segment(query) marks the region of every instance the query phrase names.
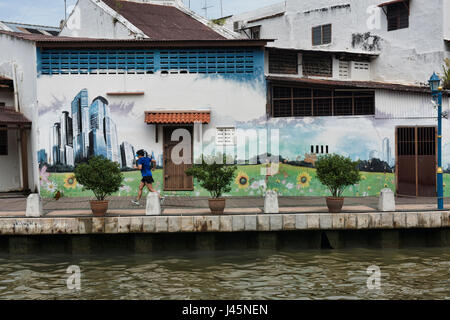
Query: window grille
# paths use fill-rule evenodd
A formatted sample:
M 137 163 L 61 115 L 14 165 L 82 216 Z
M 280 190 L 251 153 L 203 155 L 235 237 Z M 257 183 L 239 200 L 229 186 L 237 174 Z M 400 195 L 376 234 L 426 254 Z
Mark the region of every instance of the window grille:
M 272 91 L 272 117 L 279 117 L 338 116 L 369 115 L 375 115 L 375 96 L 374 91 L 356 90 L 347 89 L 343 90 L 335 89 L 328 89 L 306 88 L 282 86 L 273 86 Z
M 217 128 L 216 133 L 216 145 L 221 146 L 230 146 L 235 145 L 236 137 L 236 130 L 237 129 L 229 127 L 231 128 Z
M 302 59 L 303 63 L 303 76 L 313 76 L 332 77 L 332 59 L 331 55 L 322 56 L 320 55 L 308 55 L 304 54 Z
M 0 156 L 7 156 L 8 154 L 8 135 L 7 126 L 0 126 Z
M 38 72 L 45 75 L 80 74 L 151 74 L 160 70 L 164 73 L 179 73 L 209 74 L 213 73 L 222 74 L 253 74 L 255 66 L 255 50 L 243 49 L 226 49 L 219 49 L 155 50 L 67 50 L 45 49 L 41 51 L 38 67 Z

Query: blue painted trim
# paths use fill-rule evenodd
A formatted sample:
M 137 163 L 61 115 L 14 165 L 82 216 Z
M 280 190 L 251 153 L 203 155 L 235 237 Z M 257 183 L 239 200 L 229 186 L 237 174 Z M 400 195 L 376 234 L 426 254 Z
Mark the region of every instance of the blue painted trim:
M 167 73 L 212 74 L 260 77 L 264 75 L 264 51 L 260 49 L 248 48 L 207 48 L 205 49 L 136 50 L 74 50 L 38 49 L 38 75 L 49 75 L 76 74 L 137 74 L 154 73 L 159 71 Z

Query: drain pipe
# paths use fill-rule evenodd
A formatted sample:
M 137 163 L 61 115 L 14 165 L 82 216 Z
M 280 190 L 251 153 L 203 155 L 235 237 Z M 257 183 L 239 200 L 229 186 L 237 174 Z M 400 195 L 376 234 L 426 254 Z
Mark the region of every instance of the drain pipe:
M 13 62 L 12 65 L 13 80 L 14 92 L 14 107 L 16 112 L 20 112 L 19 100 L 19 96 L 17 78 L 17 64 Z

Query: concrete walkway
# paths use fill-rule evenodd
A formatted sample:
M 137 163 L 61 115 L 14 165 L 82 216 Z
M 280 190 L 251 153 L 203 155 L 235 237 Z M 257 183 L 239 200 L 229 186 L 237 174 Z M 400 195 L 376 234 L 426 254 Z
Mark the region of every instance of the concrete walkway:
M 44 199 L 44 209 L 47 217 L 64 216 L 87 216 L 91 215 L 89 202 L 90 198 L 63 198 L 57 201 L 53 199 Z M 208 206 L 208 198 L 166 197 L 163 207 L 163 215 L 206 215 L 210 213 Z M 279 197 L 280 213 L 328 213 L 324 197 Z M 226 214 L 256 214 L 263 213 L 264 199 L 260 197 L 234 197 L 227 199 L 227 205 Z M 134 216 L 145 215 L 145 198 L 140 207 L 131 204 L 132 197 L 111 197 L 108 216 Z M 436 210 L 436 200 L 432 198 L 416 198 L 398 197 L 396 201 L 396 210 L 400 212 L 420 212 Z M 360 197 L 358 198 L 346 198 L 343 210 L 344 213 L 366 213 L 377 212 L 378 197 Z M 26 203 L 26 198 L 0 198 L 0 217 L 19 217 L 25 215 Z M 446 208 L 450 210 L 450 198 L 445 199 Z

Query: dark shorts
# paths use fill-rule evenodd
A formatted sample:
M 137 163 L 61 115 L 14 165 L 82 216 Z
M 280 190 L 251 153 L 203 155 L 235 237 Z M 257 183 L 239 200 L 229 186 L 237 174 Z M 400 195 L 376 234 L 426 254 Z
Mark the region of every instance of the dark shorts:
M 152 176 L 145 176 L 147 177 L 143 177 L 141 181 L 142 182 L 147 184 L 151 184 L 154 183 L 154 180 Z

